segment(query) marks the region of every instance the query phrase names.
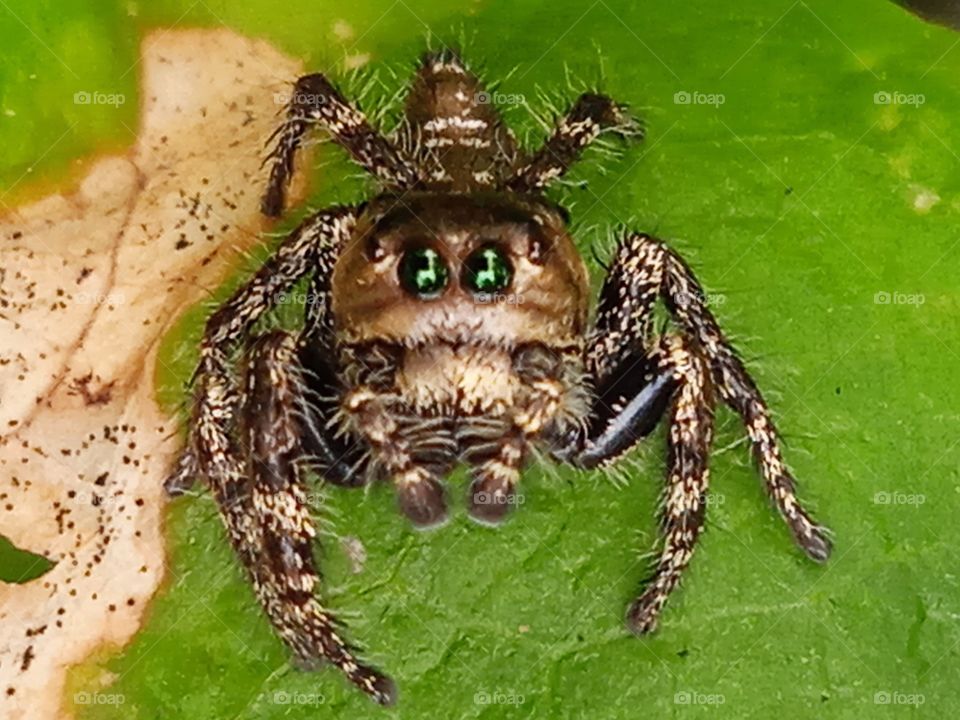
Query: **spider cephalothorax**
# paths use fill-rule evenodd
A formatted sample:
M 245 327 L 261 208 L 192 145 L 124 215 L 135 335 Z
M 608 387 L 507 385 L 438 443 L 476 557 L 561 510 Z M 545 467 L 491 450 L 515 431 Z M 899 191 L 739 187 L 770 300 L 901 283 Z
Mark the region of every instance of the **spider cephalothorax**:
M 629 451 L 666 415 L 670 419 L 663 550 L 649 582 L 628 611 L 628 625 L 637 633 L 650 632 L 689 559 L 704 522 L 714 403 L 719 397 L 741 415 L 767 489 L 803 551 L 820 562 L 831 552 L 826 533 L 799 504 L 766 403 L 704 303 L 704 294 L 685 262 L 656 238 L 634 232 L 623 236 L 589 322 L 587 272 L 566 227 L 566 213 L 540 194 L 601 132 L 636 134 L 623 109 L 602 95 L 584 94 L 536 154 L 522 154 L 480 84 L 452 52 L 427 56 L 410 89 L 403 123 L 391 137 L 382 135 L 319 74 L 299 79 L 277 138 L 263 210 L 279 215 L 301 137 L 310 126 L 321 126 L 381 183 L 381 193 L 361 207 L 331 208 L 308 217 L 247 284 L 209 319 L 201 348 L 190 441 L 167 487 L 174 493 L 203 477 L 212 489 L 231 539 L 272 623 L 302 664 L 329 660 L 379 703 L 393 702 L 395 691 L 389 678 L 359 662 L 320 599 L 312 544 L 315 534 L 301 476 L 308 468 L 333 485 L 358 486 L 381 476 L 395 485 L 402 510 L 420 527 L 435 525 L 447 515 L 443 479 L 460 462 L 471 468 L 468 512 L 479 521 L 498 522 L 510 508 L 522 469 L 536 452 L 586 469 L 610 463 Z M 297 334 L 274 330 L 253 338 L 250 331 L 279 295 L 306 275 L 311 278 L 304 327 Z M 676 321 L 677 331 L 660 337 L 653 330 L 653 311 L 662 300 Z M 231 350 L 247 346 L 240 379 L 230 366 Z
M 365 438 L 375 460 L 396 484 L 403 510 L 419 525 L 432 525 L 444 517 L 443 477 L 462 459 L 472 466 L 476 477 L 469 499 L 471 513 L 479 519 L 496 520 L 506 512 L 531 441 L 556 442 L 576 429 L 589 412 L 582 353 L 587 311 L 586 269 L 565 230 L 562 215 L 545 201 L 486 193 L 414 192 L 405 197 L 386 196 L 373 202 L 359 217 L 352 245 L 344 250 L 335 267 L 331 286 L 335 345 L 341 349 L 341 366 L 348 384 L 340 410 L 350 434 Z M 370 353 L 391 362 L 371 363 Z M 371 365 L 378 367 L 376 380 L 369 378 Z

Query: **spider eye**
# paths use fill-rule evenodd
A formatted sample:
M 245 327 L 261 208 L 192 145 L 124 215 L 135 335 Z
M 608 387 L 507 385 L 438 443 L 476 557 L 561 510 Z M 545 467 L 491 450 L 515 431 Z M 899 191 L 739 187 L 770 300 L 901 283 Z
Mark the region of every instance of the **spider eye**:
M 412 294 L 422 298 L 436 297 L 448 283 L 448 269 L 441 255 L 433 249 L 428 247 L 418 247 L 406 251 L 400 261 L 398 271 L 399 279 L 403 288 Z
M 509 260 L 500 248 L 495 245 L 490 244 L 479 247 L 464 261 L 463 284 L 472 291 L 479 294 L 489 294 L 504 290 L 510 283 L 512 277 L 513 269 Z

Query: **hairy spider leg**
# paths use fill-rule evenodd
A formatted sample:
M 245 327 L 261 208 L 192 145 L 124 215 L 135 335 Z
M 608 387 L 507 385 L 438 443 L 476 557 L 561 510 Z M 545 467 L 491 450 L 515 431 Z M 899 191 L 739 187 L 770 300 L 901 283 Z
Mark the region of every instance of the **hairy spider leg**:
M 642 595 L 632 603 L 627 614 L 628 627 L 639 634 L 652 632 L 656 627 L 659 615 L 671 592 L 677 585 L 692 556 L 695 545 L 704 525 L 709 475 L 708 460 L 712 436 L 714 399 L 707 363 L 683 336 L 669 334 L 661 340 L 656 350 L 649 356 L 661 372 L 671 372 L 676 384 L 669 413 L 667 480 L 661 525 L 663 548 L 653 575 L 646 581 Z
M 277 217 L 283 210 L 286 188 L 293 174 L 295 156 L 309 127 L 319 125 L 330 133 L 333 140 L 346 149 L 355 162 L 377 178 L 387 188 L 408 188 L 417 180 L 413 165 L 402 150 L 371 126 L 364 114 L 349 103 L 323 74 L 312 74 L 297 79 L 286 112 L 286 118 L 271 138 L 275 143 L 265 161 L 271 163 L 268 185 L 261 204 L 262 213 Z
M 830 544 L 824 528 L 816 523 L 796 498 L 794 481 L 782 459 L 778 437 L 764 399 L 704 302 L 704 292 L 688 265 L 662 242 L 643 234 L 630 234 L 621 241 L 601 293 L 595 325 L 586 353 L 587 367 L 597 386 L 597 399 L 589 432 L 566 457 L 584 467 L 611 463 L 652 430 L 672 397 L 671 415 L 675 423 L 700 428 L 680 434 L 673 424 L 670 431 L 670 478 L 667 499 L 664 554 L 647 591 L 634 604 L 627 619 L 637 633 L 652 630 L 668 593 L 675 587 L 702 525 L 703 497 L 706 490 L 706 455 L 700 462 L 701 448 L 710 446 L 713 399 L 709 386 L 715 387 L 721 398 L 739 414 L 747 429 L 765 486 L 800 547 L 814 560 L 823 561 L 829 556 Z M 651 343 L 653 309 L 660 297 L 683 329 L 682 345 L 667 354 L 677 359 L 672 363 L 652 362 L 643 349 Z M 684 514 L 678 527 L 670 526 L 671 513 L 677 512 L 678 502 L 697 509 L 698 516 Z M 686 406 L 701 399 L 705 403 L 702 417 Z M 667 353 L 661 342 L 658 353 Z M 698 370 L 702 361 L 706 374 Z M 683 482 L 676 486 L 675 475 Z
M 256 343 L 249 355 L 245 387 L 239 389 L 228 371 L 233 348 L 241 343 L 262 315 L 275 305 L 279 295 L 316 267 L 318 258 L 338 252 L 352 231 L 356 216 L 353 209 L 338 208 L 318 213 L 303 222 L 244 287 L 240 289 L 208 320 L 202 344 L 195 392 L 193 430 L 186 449 L 166 487 L 188 488 L 197 474 L 208 481 L 238 558 L 251 576 L 258 598 L 279 635 L 291 648 L 300 663 L 308 666 L 326 658 L 340 668 L 353 683 L 383 705 L 393 702 L 395 691 L 391 679 L 359 663 L 337 632 L 337 623 L 313 595 L 319 583 L 312 555 L 313 528 L 308 501 L 298 478 L 298 462 L 302 455 L 302 404 L 306 390 L 297 363 L 298 342 L 285 333 L 273 332 Z M 240 415 L 240 428 L 232 420 Z
M 710 363 L 714 381 L 724 402 L 739 415 L 748 432 L 753 452 L 767 491 L 798 545 L 810 558 L 818 562 L 825 562 L 831 553 L 832 545 L 825 529 L 815 521 L 797 498 L 795 480 L 782 457 L 779 436 L 766 401 L 734 349 L 725 337 L 706 303 L 706 295 L 686 262 L 674 252 L 664 248 L 664 296 L 668 307 L 690 335 L 696 339 Z M 658 242 L 642 235 L 634 242 Z
M 721 398 L 739 415 L 747 429 L 753 451 L 767 490 L 797 543 L 812 559 L 823 562 L 829 556 L 831 548 L 826 532 L 802 506 L 796 495 L 796 483 L 783 461 L 778 435 L 764 398 L 706 305 L 704 292 L 689 266 L 673 251 L 660 241 L 647 235 L 632 233 L 621 242 L 601 294 L 595 333 L 588 351 L 588 369 L 601 380 L 631 356 L 631 348 L 642 347 L 650 338 L 652 311 L 657 298 L 662 297 L 670 311 L 708 361 L 712 378 Z M 649 415 L 642 418 L 649 423 Z
M 174 470 L 164 484 L 169 494 L 176 495 L 189 489 L 197 478 L 216 474 L 236 405 L 238 390 L 228 371 L 231 350 L 238 346 L 255 323 L 276 304 L 278 296 L 313 269 L 318 256 L 327 253 L 330 246 L 338 250 L 351 234 L 356 218 L 356 211 L 348 208 L 335 208 L 315 214 L 303 221 L 246 284 L 242 287 L 208 319 L 201 344 L 199 364 L 195 376 L 191 430 L 187 445 Z
M 302 335 L 299 341 L 299 363 L 303 378 L 299 412 L 301 421 L 303 462 L 329 483 L 346 487 L 359 487 L 365 485 L 369 478 L 369 460 L 361 442 L 354 436 L 337 432 L 337 418 L 344 389 L 338 373 L 339 366 L 331 355 L 330 346 L 322 343 L 316 336 Z
M 313 542 L 316 536 L 309 499 L 300 479 L 301 431 L 297 409 L 304 392 L 297 362 L 297 339 L 285 331 L 273 331 L 256 339 L 249 353 L 240 434 L 244 441 L 246 485 L 238 492 L 227 493 L 218 483 L 213 486 L 232 542 L 247 567 L 257 595 L 270 620 L 301 666 L 312 668 L 325 659 L 340 669 L 353 684 L 383 705 L 393 704 L 396 692 L 392 679 L 358 661 L 349 644 L 341 637 L 337 620 L 317 599 L 320 581 L 313 555 Z M 238 499 L 240 508 L 232 505 Z
M 612 130 L 625 137 L 634 136 L 643 137 L 638 124 L 626 113 L 624 109 L 608 97 L 593 93 L 583 93 L 565 116 L 561 118 L 553 132 L 540 149 L 518 167 L 505 184 L 508 189 L 518 192 L 536 192 L 564 174 L 579 158 L 583 150 L 605 130 Z

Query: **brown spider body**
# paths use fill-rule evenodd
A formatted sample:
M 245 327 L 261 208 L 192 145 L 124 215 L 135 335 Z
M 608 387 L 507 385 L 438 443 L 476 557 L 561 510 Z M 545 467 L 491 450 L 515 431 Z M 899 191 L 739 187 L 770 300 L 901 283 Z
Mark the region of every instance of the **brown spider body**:
M 710 311 L 691 268 L 661 241 L 641 233 L 625 233 L 616 250 L 591 319 L 586 268 L 567 230 L 566 212 L 541 194 L 601 132 L 638 135 L 621 107 L 603 95 L 584 93 L 537 152 L 522 153 L 485 90 L 454 53 L 444 52 L 426 56 L 410 87 L 404 120 L 392 136 L 383 135 L 320 74 L 299 79 L 283 125 L 278 129 L 263 211 L 277 216 L 304 132 L 320 124 L 381 184 L 377 197 L 361 206 L 325 209 L 306 218 L 250 281 L 212 315 L 206 326 L 198 369 L 190 441 L 166 487 L 177 493 L 201 476 L 211 488 L 232 542 L 274 627 L 304 667 L 330 660 L 354 684 L 382 704 L 393 703 L 396 691 L 390 678 L 360 662 L 316 592 L 320 583 L 313 552 L 315 532 L 302 474 L 309 467 L 328 483 L 353 487 L 381 477 L 394 485 L 402 510 L 419 526 L 437 525 L 447 514 L 443 480 L 457 463 L 464 462 L 474 475 L 467 506 L 474 520 L 499 522 L 512 503 L 522 470 L 534 452 L 587 469 L 612 463 L 636 446 L 665 416 L 669 423 L 662 551 L 649 581 L 627 611 L 628 625 L 637 634 L 653 632 L 668 596 L 678 583 L 705 524 L 714 405 L 720 399 L 740 415 L 768 493 L 800 547 L 814 560 L 825 561 L 832 547 L 825 531 L 799 503 L 766 402 Z M 276 330 L 254 338 L 254 326 L 284 291 L 306 276 L 312 277 L 304 327 L 296 333 Z M 663 303 L 673 319 L 672 331 L 658 336 L 653 322 L 656 304 Z M 232 368 L 233 350 L 247 347 L 242 368 Z

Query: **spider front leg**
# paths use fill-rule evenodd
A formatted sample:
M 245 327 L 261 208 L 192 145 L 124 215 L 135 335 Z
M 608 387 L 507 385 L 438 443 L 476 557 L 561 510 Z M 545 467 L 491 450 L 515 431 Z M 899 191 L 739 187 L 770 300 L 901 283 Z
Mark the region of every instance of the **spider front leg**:
M 696 542 L 703 529 L 708 478 L 708 459 L 712 437 L 714 400 L 708 365 L 691 341 L 681 335 L 668 335 L 660 340 L 652 351 L 644 352 L 641 347 L 621 356 L 618 363 L 607 375 L 597 376 L 597 396 L 588 431 L 577 454 L 568 459 L 583 467 L 595 467 L 612 463 L 650 433 L 665 412 L 669 418 L 667 476 L 664 507 L 661 524 L 663 543 L 660 559 L 641 596 L 631 604 L 627 617 L 628 626 L 638 634 L 652 632 L 669 595 L 677 585 L 692 556 Z M 598 320 L 602 333 L 596 337 L 588 357 L 588 366 L 595 374 L 608 358 L 603 352 L 602 340 L 615 333 L 602 314 Z
M 294 169 L 294 159 L 304 134 L 310 125 L 321 125 L 329 131 L 336 142 L 345 148 L 356 162 L 388 186 L 409 187 L 417 180 L 412 164 L 396 146 L 372 127 L 362 112 L 351 105 L 322 74 L 313 74 L 299 78 L 295 85 L 283 123 L 270 139 L 277 139 L 267 159 L 272 161 L 268 184 L 261 206 L 263 214 L 275 217 L 282 212 L 286 188 Z
M 709 474 L 708 461 L 712 437 L 714 401 L 707 364 L 689 341 L 680 336 L 668 336 L 661 341 L 656 351 L 648 358 L 660 376 L 669 374 L 677 384 L 669 412 L 668 449 L 668 475 L 662 519 L 663 549 L 653 576 L 649 578 L 640 597 L 631 604 L 627 616 L 628 626 L 638 634 L 651 633 L 656 627 L 660 613 L 670 594 L 677 585 L 692 556 L 695 545 L 704 527 Z
M 305 489 L 300 480 L 301 441 L 300 410 L 305 385 L 297 363 L 297 343 L 293 336 L 277 330 L 258 339 L 249 353 L 240 423 L 246 462 L 235 462 L 230 477 L 217 476 L 214 491 L 232 542 L 250 574 L 257 596 L 276 630 L 295 655 L 300 665 L 311 668 L 324 659 L 338 667 L 353 684 L 382 704 L 393 704 L 396 690 L 390 678 L 360 663 L 339 633 L 338 622 L 316 597 L 319 581 L 312 546 L 316 534 Z
M 800 547 L 814 560 L 825 561 L 831 548 L 825 529 L 816 523 L 795 497 L 795 482 L 783 462 L 778 439 L 764 399 L 703 301 L 704 293 L 689 267 L 659 240 L 632 233 L 620 245 L 600 297 L 594 334 L 586 355 L 586 366 L 597 388 L 597 400 L 588 433 L 559 456 L 590 468 L 616 459 L 652 430 L 675 392 L 673 413 L 679 425 L 686 408 L 701 407 L 712 416 L 712 393 L 707 389 L 712 383 L 722 399 L 738 413 L 746 426 L 767 489 Z M 706 455 L 713 423 L 704 415 L 693 424 L 700 429 L 674 436 L 675 424 L 671 430 L 671 481 L 665 516 L 666 548 L 650 586 L 632 606 L 629 617 L 631 627 L 640 633 L 652 629 L 668 592 L 676 585 L 702 523 L 703 494 L 706 490 Z M 659 348 L 675 361 L 666 364 L 644 353 L 651 330 L 653 308 L 661 296 L 683 329 L 682 349 Z
M 610 273 L 602 291 L 597 322 L 599 333 L 587 362 L 598 376 L 603 376 L 630 354 L 630 348 L 649 334 L 652 310 L 657 298 L 662 296 L 671 312 L 707 359 L 713 381 L 721 397 L 741 418 L 749 434 L 753 451 L 767 490 L 798 544 L 811 559 L 822 562 L 828 558 L 832 548 L 825 529 L 813 520 L 797 499 L 795 481 L 783 461 L 779 438 L 765 400 L 705 303 L 705 293 L 690 268 L 678 255 L 657 239 L 641 234 L 630 234 L 620 244 Z
M 704 292 L 692 271 L 682 258 L 657 240 L 637 234 L 629 239 L 627 245 L 634 247 L 638 244 L 657 247 L 662 261 L 662 292 L 669 309 L 690 335 L 696 339 L 709 361 L 714 381 L 724 402 L 739 415 L 748 432 L 754 456 L 763 478 L 767 492 L 790 529 L 795 541 L 810 558 L 818 562 L 826 562 L 833 548 L 825 528 L 817 523 L 799 501 L 796 494 L 796 482 L 783 460 L 778 433 L 763 396 L 706 305 Z
M 516 170 L 507 184 L 508 188 L 517 192 L 533 192 L 541 189 L 555 179 L 563 175 L 580 156 L 584 148 L 606 130 L 613 130 L 624 136 L 643 136 L 639 126 L 617 103 L 605 96 L 592 93 L 583 93 L 566 116 L 561 119 L 553 133 L 536 153 Z
M 230 359 L 233 351 L 247 335 L 257 320 L 276 304 L 277 296 L 313 269 L 323 256 L 336 255 L 353 230 L 357 213 L 353 209 L 339 208 L 318 213 L 304 221 L 282 244 L 246 285 L 240 288 L 207 322 L 201 345 L 200 360 L 196 373 L 192 418 L 187 446 L 164 487 L 174 496 L 190 488 L 198 477 L 212 478 L 227 471 L 230 436 L 240 394 L 230 372 Z

